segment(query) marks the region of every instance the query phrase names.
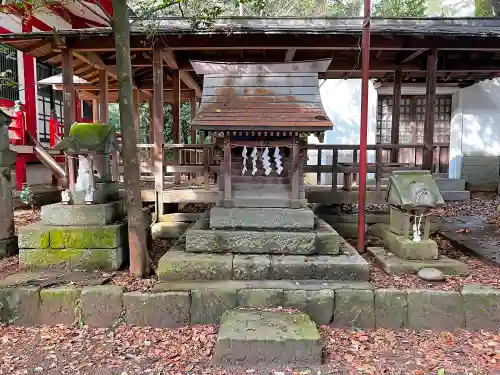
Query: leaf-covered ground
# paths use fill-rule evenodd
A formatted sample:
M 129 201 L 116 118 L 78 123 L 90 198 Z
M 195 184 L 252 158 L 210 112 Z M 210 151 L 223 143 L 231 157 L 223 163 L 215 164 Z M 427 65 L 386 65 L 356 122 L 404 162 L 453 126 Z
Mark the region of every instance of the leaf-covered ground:
M 500 370 L 500 335 L 489 332 L 476 333 L 461 331 L 452 333 L 427 331 L 352 331 L 324 326 L 320 327 L 324 345 L 324 365 L 320 367 L 253 369 L 222 370 L 212 365 L 210 361 L 213 353 L 217 331 L 217 326 L 193 326 L 180 329 L 160 329 L 120 326 L 114 330 L 64 327 L 59 326 L 30 328 L 0 325 L 0 375 L 41 374 L 59 375 L 66 374 L 97 375 L 167 374 L 244 375 L 252 374 L 273 375 L 378 374 L 404 375 L 459 374 L 498 374 Z

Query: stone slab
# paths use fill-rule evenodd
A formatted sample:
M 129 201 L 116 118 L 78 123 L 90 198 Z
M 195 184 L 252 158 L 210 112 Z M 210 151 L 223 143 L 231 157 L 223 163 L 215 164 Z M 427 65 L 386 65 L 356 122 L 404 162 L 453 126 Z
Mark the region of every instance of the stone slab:
M 489 286 L 475 285 L 468 285 L 463 288 L 461 293 L 463 306 L 465 315 L 466 328 L 474 330 L 484 329 L 486 330 L 498 332 L 500 329 L 500 289 Z
M 229 280 L 232 276 L 232 272 L 233 254 L 226 254 L 192 253 L 176 250 L 179 248 L 168 251 L 160 260 L 157 271 L 158 279 L 168 281 L 191 280 Z
M 317 216 L 315 220 L 316 243 L 315 245 L 317 254 L 338 254 L 340 250 L 340 236 L 327 222 Z
M 18 253 L 18 238 L 14 236 L 6 239 L 0 239 L 0 259 L 6 257 L 8 257 L 14 255 Z
M 251 207 L 243 208 L 235 208 L 213 207 L 210 212 L 210 228 L 215 228 L 222 229 L 227 228 L 268 229 L 314 229 L 314 213 L 309 209 L 265 208 L 255 208 Z
M 60 324 L 67 325 L 71 325 L 81 319 L 81 315 L 78 306 L 78 302 L 80 295 L 80 290 L 70 286 L 62 286 L 60 287 L 42 289 L 40 292 L 40 299 L 41 303 L 40 308 L 40 324 L 45 325 L 55 325 Z
M 408 326 L 408 317 L 406 291 L 395 289 L 377 289 L 374 291 L 375 315 L 375 324 L 377 328 L 396 329 L 401 329 Z
M 408 238 L 405 238 L 394 233 L 389 229 L 389 225 L 385 224 L 375 224 L 369 227 L 369 232 L 373 235 L 382 239 L 385 245 L 391 252 L 400 258 L 410 260 L 418 260 L 439 259 L 437 243 L 433 240 L 430 239 L 421 241 L 417 243 Z
M 275 308 L 283 305 L 284 291 L 280 289 L 243 289 L 238 292 L 238 305 L 243 307 L 262 308 Z
M 340 245 L 341 255 L 297 256 L 283 255 L 271 257 L 271 267 L 270 278 L 275 279 L 289 279 L 293 280 L 306 279 L 355 280 L 369 280 L 369 265 L 356 251 L 353 247 L 342 239 Z
M 15 325 L 30 326 L 35 326 L 40 324 L 40 286 L 19 286 L 21 287 L 6 288 L 0 289 L 0 313 L 1 321 Z
M 452 259 L 442 255 L 440 255 L 438 260 L 407 260 L 399 258 L 384 248 L 380 247 L 368 247 L 367 251 L 373 255 L 378 266 L 383 269 L 387 273 L 397 275 L 401 275 L 410 273 L 413 274 L 417 273 L 420 269 L 427 268 L 435 268 L 441 270 L 446 275 L 468 275 L 469 272 L 467 264 L 454 259 Z
M 77 267 L 84 269 L 92 269 L 115 270 L 119 269 L 123 262 L 125 255 L 125 251 L 123 247 L 111 249 L 19 249 L 19 263 L 22 268 L 33 269 L 39 269 L 51 267 L 57 265 L 65 265 Z
M 107 328 L 119 323 L 122 311 L 122 304 L 123 290 L 120 286 L 106 285 L 100 286 L 92 286 L 84 287 L 81 292 L 80 305 L 82 313 L 82 317 L 85 324 L 90 327 L 101 328 Z
M 345 222 L 339 223 L 335 223 L 331 222 L 330 224 L 335 231 L 341 236 L 345 238 L 357 238 L 358 236 L 358 224 L 356 223 Z M 366 233 L 368 229 L 368 225 L 366 223 L 365 225 L 365 233 Z
M 222 318 L 213 359 L 215 364 L 223 366 L 242 366 L 249 367 L 267 365 L 284 365 L 291 366 L 298 365 L 303 366 L 320 364 L 322 350 L 319 333 L 313 321 L 304 313 L 290 313 L 244 310 L 238 310 L 224 314 Z
M 200 219 L 197 223 L 187 230 L 186 235 L 186 251 L 192 252 L 241 253 L 284 254 L 312 254 L 316 252 L 316 233 L 312 231 L 308 232 L 278 231 L 261 231 L 239 230 L 209 229 L 207 223 L 206 219 Z
M 191 324 L 219 324 L 220 318 L 224 312 L 229 311 L 237 307 L 238 301 L 238 296 L 237 291 L 229 289 L 220 289 L 216 290 L 200 289 L 200 290 L 191 290 Z
M 334 291 L 330 289 L 324 289 L 316 291 L 296 290 L 284 292 L 284 302 L 283 307 L 288 308 L 293 308 L 305 313 L 318 325 L 329 324 L 333 316 L 334 302 Z
M 232 279 L 237 280 L 255 280 L 268 279 L 270 271 L 271 259 L 270 255 L 243 255 L 235 254 L 233 260 Z
M 190 225 L 190 223 L 182 222 L 159 222 L 154 224 L 151 228 L 152 236 L 153 238 L 172 239 L 177 239 L 183 235 Z
M 175 328 L 184 326 L 189 324 L 190 316 L 190 298 L 189 293 L 183 292 L 144 293 L 139 292 L 129 292 L 123 294 L 123 305 L 125 313 L 125 323 L 137 326 L 149 326 L 155 328 Z
M 407 290 L 408 314 L 408 328 L 420 329 L 450 330 L 465 327 L 465 317 L 460 293 L 452 291 L 426 290 Z
M 223 199 L 223 192 L 219 192 L 218 197 L 216 200 L 216 205 L 225 208 L 270 208 L 274 209 L 279 208 L 291 208 L 295 209 L 306 208 L 308 207 L 307 199 L 301 199 L 293 201 L 289 199 L 269 198 L 256 197 L 248 198 L 235 198 L 228 200 Z
M 375 328 L 374 292 L 370 290 L 339 289 L 335 291 L 335 305 L 333 315 L 332 325 L 339 327 L 362 328 L 371 329 Z
M 19 229 L 19 244 L 20 248 L 42 249 L 46 248 L 61 249 L 66 248 L 93 249 L 116 248 L 127 243 L 127 228 L 125 224 L 117 224 L 93 226 L 51 226 L 35 223 Z
M 66 226 L 93 225 L 106 225 L 111 224 L 122 216 L 122 201 L 117 201 L 103 204 L 85 205 L 64 205 L 60 203 L 42 206 L 41 211 L 41 223 L 48 225 Z

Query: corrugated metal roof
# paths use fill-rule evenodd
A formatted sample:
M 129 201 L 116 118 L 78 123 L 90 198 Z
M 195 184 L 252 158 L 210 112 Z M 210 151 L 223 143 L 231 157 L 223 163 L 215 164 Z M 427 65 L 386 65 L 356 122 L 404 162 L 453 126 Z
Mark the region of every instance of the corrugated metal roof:
M 311 131 L 315 132 L 328 130 L 332 128 L 332 124 L 323 108 L 319 92 L 318 77 L 318 72 L 326 70 L 332 59 L 313 61 L 268 64 L 245 64 L 202 62 L 191 62 L 194 68 L 198 74 L 204 74 L 203 94 L 200 108 L 192 123 L 194 127 L 204 130 L 248 130 Z

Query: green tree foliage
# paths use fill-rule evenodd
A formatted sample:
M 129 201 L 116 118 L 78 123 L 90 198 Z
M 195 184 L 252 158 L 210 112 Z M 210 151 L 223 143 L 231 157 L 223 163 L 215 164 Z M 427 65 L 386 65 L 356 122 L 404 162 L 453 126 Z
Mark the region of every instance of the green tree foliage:
M 373 15 L 383 17 L 423 17 L 426 15 L 427 5 L 427 0 L 381 0 L 373 4 Z
M 500 0 L 476 0 L 475 3 L 475 15 L 478 17 L 495 17 L 500 15 Z

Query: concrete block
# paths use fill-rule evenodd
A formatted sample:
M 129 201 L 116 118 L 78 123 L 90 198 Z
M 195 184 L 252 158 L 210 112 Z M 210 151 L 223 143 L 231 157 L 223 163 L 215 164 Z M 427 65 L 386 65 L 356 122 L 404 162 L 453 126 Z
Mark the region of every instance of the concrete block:
M 362 328 L 373 329 L 375 326 L 374 295 L 372 290 L 339 289 L 335 291 L 335 297 L 333 318 L 332 325 L 339 327 L 349 327 L 353 328 L 357 327 Z
M 315 228 L 316 236 L 316 241 L 315 245 L 317 254 L 338 254 L 340 247 L 340 237 L 338 233 L 326 222 L 318 217 L 316 217 L 316 224 Z
M 176 239 L 183 235 L 190 225 L 190 223 L 182 222 L 158 222 L 153 225 L 151 229 L 153 238 Z
M 210 212 L 210 228 L 236 228 L 259 229 L 263 228 L 270 229 L 314 229 L 314 213 L 309 209 L 269 208 L 255 208 L 251 207 L 241 208 L 235 208 L 213 207 Z
M 49 232 L 44 225 L 38 223 L 34 223 L 23 227 L 20 227 L 18 231 L 18 244 L 20 248 L 41 249 L 45 249 L 50 247 L 50 239 Z
M 271 259 L 270 255 L 241 255 L 235 254 L 233 260 L 232 279 L 237 280 L 264 280 L 269 278 Z
M 236 290 L 227 289 L 229 290 L 198 289 L 200 290 L 191 290 L 191 324 L 218 324 L 223 313 L 233 309 L 238 305 L 238 295 Z
M 123 295 L 123 305 L 125 312 L 125 320 L 127 324 L 138 326 L 149 326 L 155 328 L 175 328 L 184 326 L 189 324 L 190 316 L 190 298 L 189 293 L 183 292 L 144 293 L 138 292 L 130 292 Z
M 316 291 L 296 290 L 284 291 L 284 302 L 283 307 L 296 309 L 309 315 L 314 322 L 318 325 L 329 324 L 333 316 L 334 302 L 334 291 L 330 289 L 325 289 Z
M 467 285 L 462 290 L 462 301 L 465 315 L 466 329 L 478 330 L 482 329 L 492 331 L 500 331 L 500 289 L 489 286 L 477 285 Z
M 19 254 L 19 262 L 21 267 L 31 269 L 36 269 L 47 268 L 56 265 L 66 265 L 73 266 L 85 269 L 92 269 L 115 270 L 119 269 L 123 262 L 125 256 L 123 247 L 111 249 L 20 249 Z
M 441 193 L 444 201 L 465 201 L 470 199 L 470 191 L 462 190 L 464 191 L 444 191 L 444 189 Z
M 465 318 L 460 293 L 451 291 L 423 290 L 407 290 L 408 314 L 408 324 L 410 328 L 419 329 L 451 330 L 465 327 Z
M 335 231 L 342 237 L 347 238 L 357 238 L 358 236 L 358 225 L 356 221 L 356 223 L 348 222 L 343 222 L 335 223 L 331 222 L 330 224 Z M 365 224 L 365 234 L 368 229 L 368 225 Z
M 321 357 L 322 349 L 319 333 L 313 321 L 304 313 L 295 313 L 291 314 L 280 312 L 273 312 L 246 310 L 238 310 L 223 315 L 215 349 L 213 360 L 218 366 L 243 366 L 248 367 L 272 365 L 300 366 L 317 365 L 321 364 Z
M 14 255 L 18 253 L 18 238 L 16 236 L 5 239 L 0 239 L 0 259 L 6 257 L 8 257 Z
M 398 289 L 377 289 L 374 291 L 375 303 L 375 323 L 377 328 L 394 329 L 400 329 L 408 326 L 408 317 L 406 292 Z
M 439 258 L 437 245 L 435 241 L 430 239 L 421 241 L 417 243 L 412 241 L 410 238 L 397 235 L 390 230 L 388 224 L 375 224 L 369 227 L 370 233 L 382 239 L 384 243 L 391 252 L 400 258 L 410 260 L 418 260 L 437 259 Z
M 111 326 L 119 321 L 122 311 L 122 306 L 123 290 L 120 286 L 106 285 L 100 285 L 98 286 L 90 286 L 82 288 L 80 303 L 84 323 L 90 327 L 103 328 L 111 327 Z
M 284 291 L 281 289 L 241 289 L 238 294 L 238 305 L 243 307 L 264 308 L 275 308 L 283 305 Z
M 416 273 L 423 268 L 435 268 L 441 270 L 446 275 L 468 275 L 469 272 L 467 264 L 454 259 L 452 259 L 442 255 L 436 260 L 407 260 L 399 258 L 384 248 L 380 247 L 368 247 L 367 251 L 373 255 L 378 266 L 389 274 L 400 275 L 411 273 L 412 274 Z
M 60 324 L 67 325 L 71 325 L 81 319 L 80 311 L 78 309 L 78 302 L 81 292 L 80 290 L 70 286 L 54 287 L 40 290 L 40 299 L 41 303 L 40 308 L 40 324 L 45 325 L 55 325 Z
M 36 286 L 25 286 L 21 287 L 15 287 L 0 289 L 0 316 L 2 322 L 10 323 L 15 325 L 28 326 L 35 326 L 40 324 L 40 287 Z
M 434 178 L 435 181 L 440 191 L 461 191 L 465 190 L 465 179 L 439 178 Z
M 160 259 L 157 271 L 159 280 L 175 281 L 184 280 L 227 280 L 231 279 L 233 258 L 233 254 L 218 254 L 204 253 L 200 254 L 181 251 L 170 250 Z
M 108 203 L 89 205 L 64 205 L 60 203 L 42 206 L 41 211 L 41 220 L 42 224 L 50 225 L 65 226 L 94 225 L 98 226 L 111 224 L 122 215 L 122 201 L 116 201 Z
M 125 224 L 110 224 L 112 225 L 76 227 L 75 226 L 67 227 L 48 227 L 50 239 L 50 247 L 56 249 L 68 248 L 87 249 L 96 249 L 117 248 L 127 243 L 127 228 Z

